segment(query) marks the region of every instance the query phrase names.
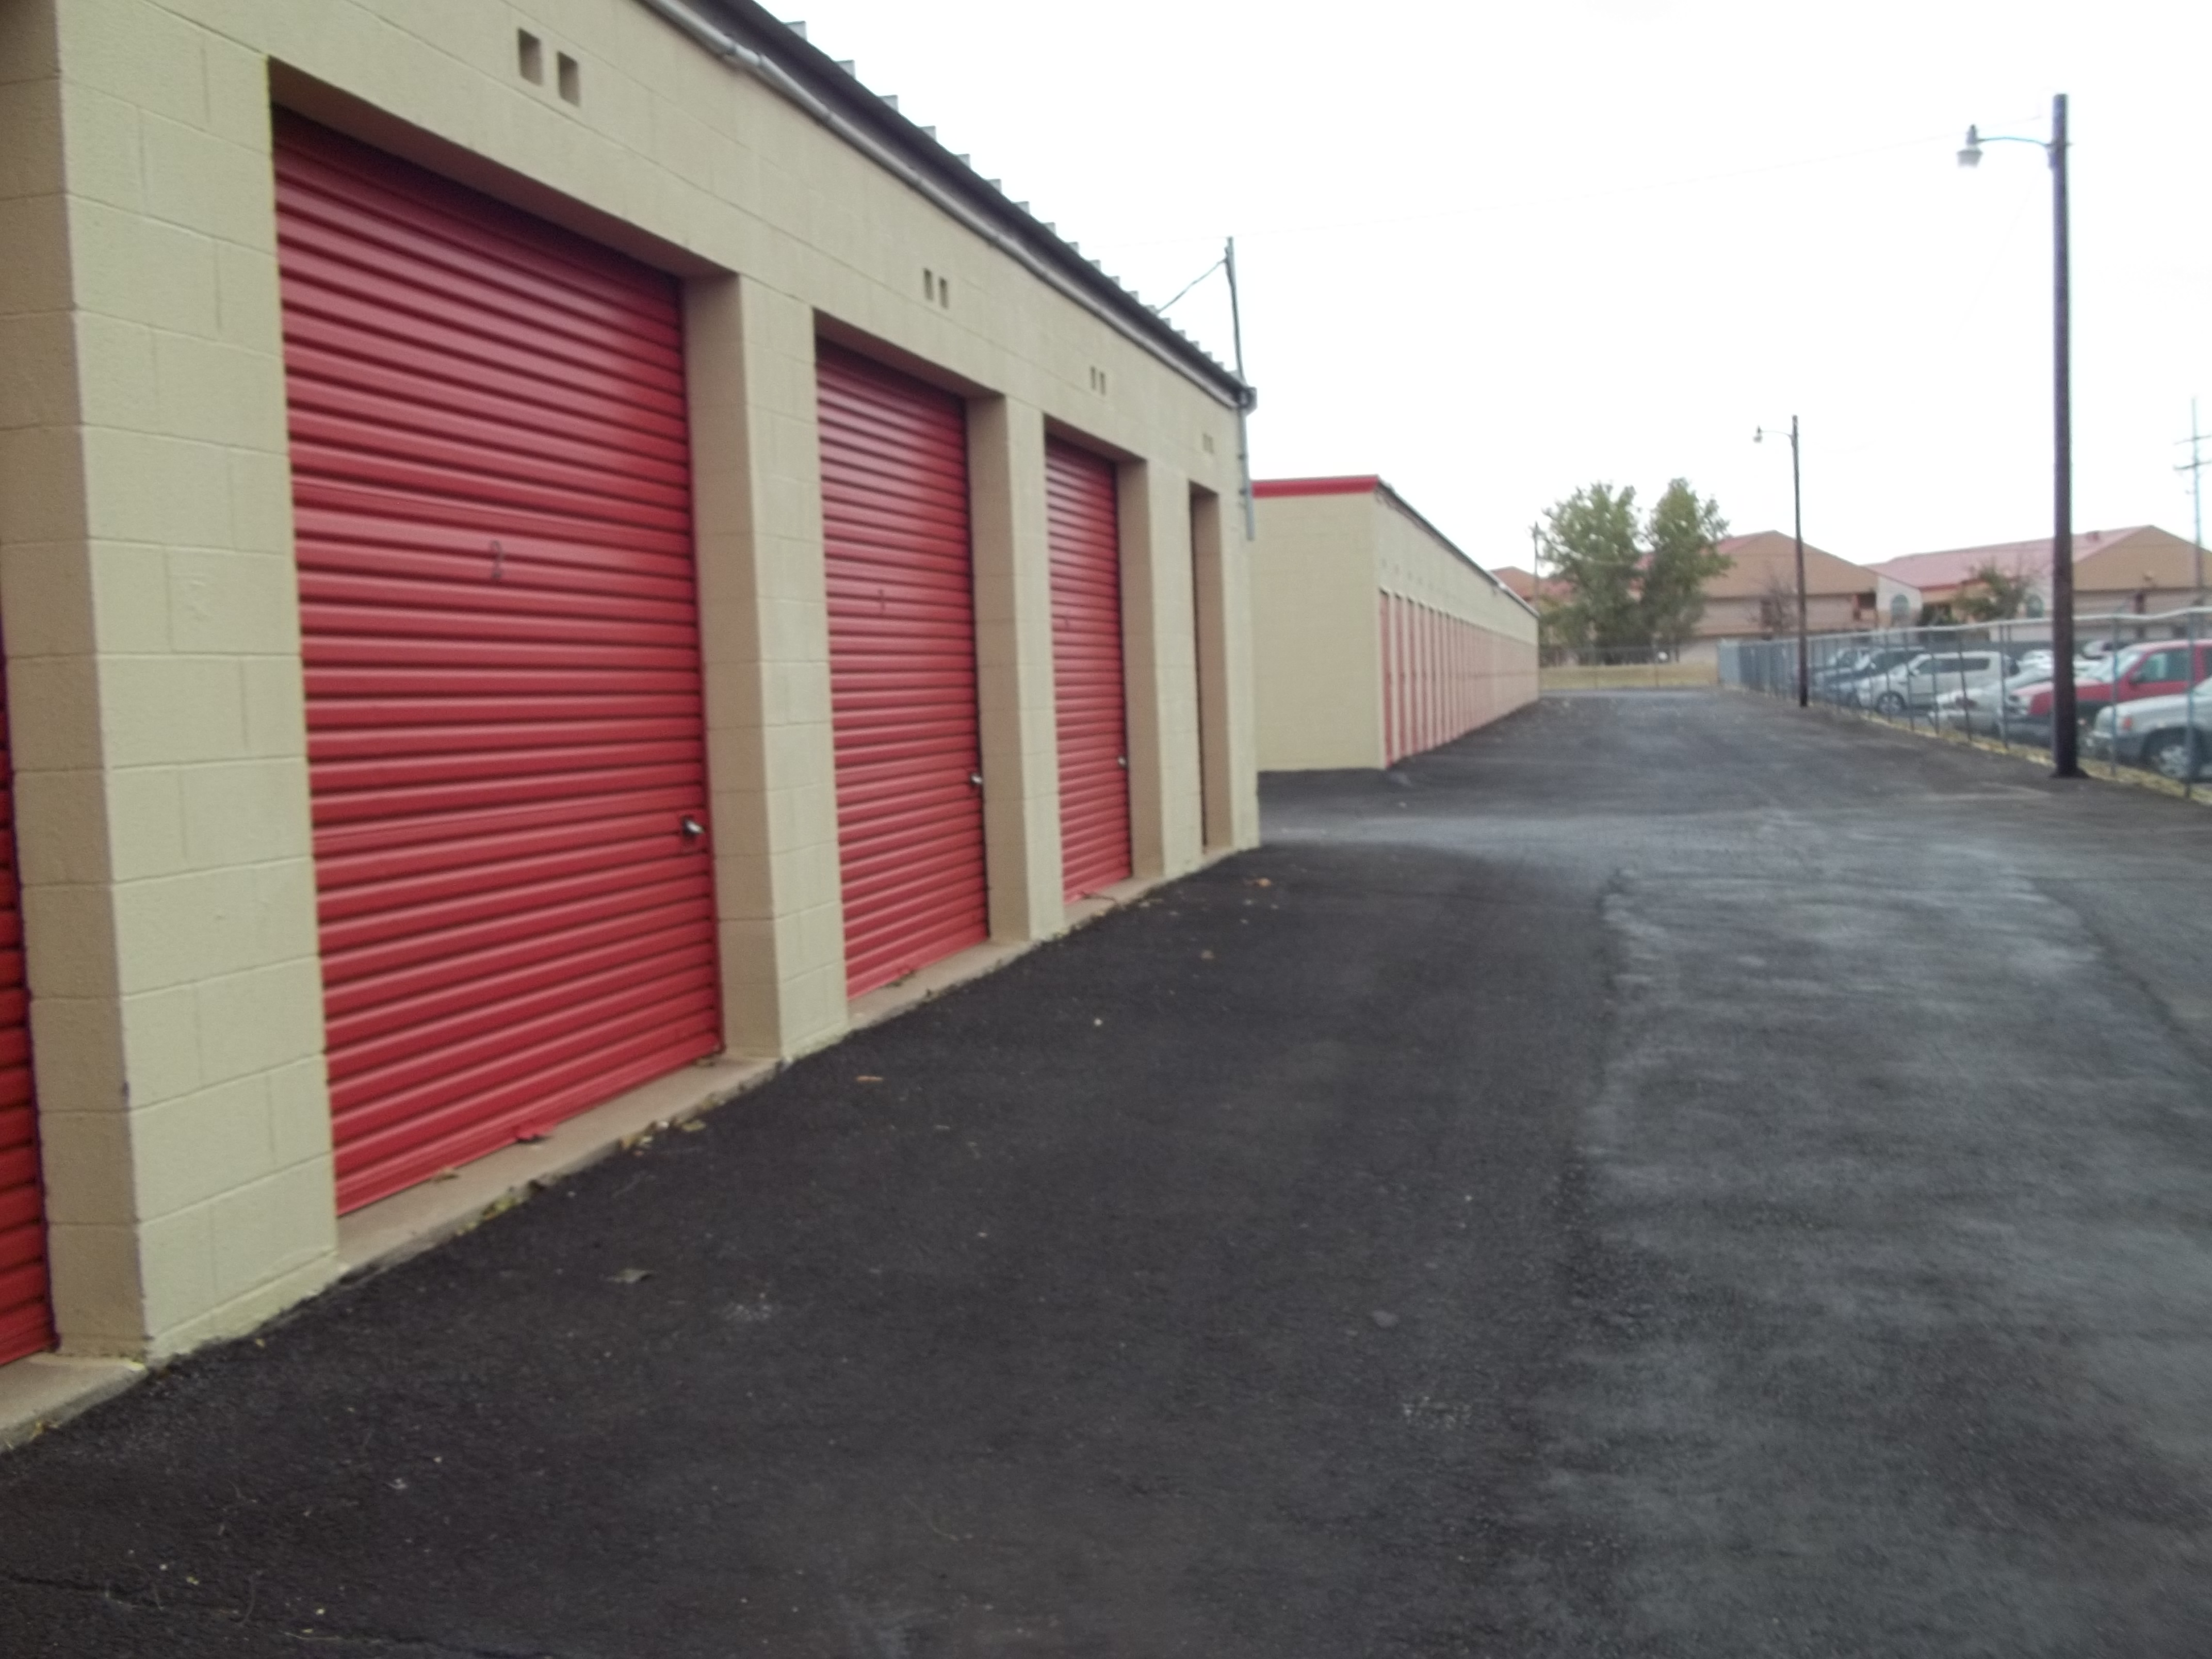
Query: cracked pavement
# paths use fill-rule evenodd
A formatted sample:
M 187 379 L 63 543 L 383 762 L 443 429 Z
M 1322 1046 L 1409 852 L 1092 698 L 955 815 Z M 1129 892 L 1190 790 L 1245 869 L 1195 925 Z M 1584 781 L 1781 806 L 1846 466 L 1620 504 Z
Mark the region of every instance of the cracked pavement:
M 2212 1638 L 2212 817 L 2203 808 L 1742 697 L 1660 693 L 1556 698 L 1390 773 L 1269 779 L 1267 844 L 790 1070 L 704 1121 L 602 1164 L 431 1254 L 331 1294 L 0 1460 L 0 1652 L 19 1656 L 2201 1656 Z

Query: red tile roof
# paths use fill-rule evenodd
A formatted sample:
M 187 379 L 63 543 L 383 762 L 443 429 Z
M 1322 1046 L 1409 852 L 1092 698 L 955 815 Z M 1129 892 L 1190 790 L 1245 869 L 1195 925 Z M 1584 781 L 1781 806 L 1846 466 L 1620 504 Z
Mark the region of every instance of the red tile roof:
M 1907 586 L 1921 589 L 1955 587 L 1972 580 L 1977 571 L 1992 565 L 2008 574 L 2043 577 L 2051 567 L 2052 538 L 2044 538 L 1904 556 L 1869 567 L 1878 573 Z M 2133 526 L 2118 530 L 2076 532 L 2073 538 L 2073 552 L 2076 563 L 2118 542 L 2139 532 L 2147 526 Z

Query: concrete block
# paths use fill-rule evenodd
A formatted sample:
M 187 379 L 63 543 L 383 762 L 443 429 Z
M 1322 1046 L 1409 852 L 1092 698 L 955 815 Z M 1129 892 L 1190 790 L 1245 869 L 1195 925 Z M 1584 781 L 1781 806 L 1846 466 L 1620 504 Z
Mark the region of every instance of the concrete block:
M 143 1342 L 165 1329 L 205 1314 L 220 1300 L 216 1288 L 214 1232 L 210 1208 L 204 1205 L 173 1214 L 146 1218 L 138 1224 L 143 1304 L 137 1326 Z
M 88 657 L 27 657 L 11 659 L 7 665 L 12 762 L 19 779 L 36 771 L 81 769 L 100 767 L 105 757 L 100 715 L 102 686 L 95 660 Z M 11 646 L 15 629 L 11 621 L 9 630 Z
M 128 1100 L 144 1105 L 181 1098 L 222 1079 L 211 1073 L 201 1049 L 200 988 L 190 984 L 121 998 L 118 1009 Z
M 294 553 L 294 527 L 291 481 L 287 449 L 281 444 L 276 450 L 232 449 L 228 458 L 233 536 L 229 545 L 234 550 L 279 556 L 289 562 Z M 280 363 L 276 384 L 264 388 L 281 410 L 283 392 Z M 296 617 L 289 628 L 296 636 Z
M 216 305 L 214 337 L 275 357 L 282 356 L 282 313 L 277 263 L 272 252 L 227 242 L 211 243 Z
M 77 543 L 41 544 L 16 542 L 0 548 L 0 623 L 5 623 L 7 660 L 11 664 L 42 658 L 69 659 L 92 652 L 96 642 L 90 575 L 82 545 Z
M 92 543 L 81 555 L 88 568 L 99 649 L 112 655 L 164 656 L 172 649 L 167 560 L 162 549 L 134 543 Z
M 55 82 L 0 82 L 0 201 L 57 193 L 63 188 L 61 101 Z
M 207 112 L 201 31 L 167 9 L 118 0 L 76 0 L 61 8 L 63 61 L 69 78 L 131 105 L 200 126 L 207 125 Z
M 207 131 L 216 137 L 266 155 L 271 147 L 270 102 L 265 53 L 236 44 L 241 39 L 265 39 L 270 4 L 264 0 L 201 0 L 200 13 L 214 31 L 201 35 L 203 68 L 205 79 Z M 224 12 L 238 14 L 226 20 Z
M 320 1053 L 272 1070 L 265 1079 L 269 1089 L 272 1145 L 279 1169 L 331 1157 L 332 1144 L 332 1127 L 325 1063 Z
M 227 1302 L 319 1258 L 335 1256 L 337 1238 L 336 1196 L 328 1162 L 310 1162 L 281 1172 L 255 1184 L 229 1191 L 210 1205 L 214 1256 L 214 1282 L 217 1297 Z
M 246 758 L 250 754 L 240 665 L 224 657 L 112 657 L 105 660 L 100 676 L 101 728 L 108 763 L 118 768 Z
M 177 652 L 200 654 L 275 655 L 296 658 L 301 649 L 297 570 L 290 561 L 266 554 L 179 548 L 167 560 L 171 643 Z
M 8 365 L 8 374 L 0 376 L 0 431 L 40 426 L 69 424 L 78 419 L 79 398 L 74 335 L 68 313 L 58 311 L 0 316 L 0 362 Z
M 87 526 L 82 433 L 67 427 L 37 427 L 0 431 L 0 548 L 25 544 L 65 544 L 82 538 Z M 0 226 L 0 246 L 4 246 L 4 226 Z
M 198 232 L 88 199 L 77 198 L 70 205 L 70 227 L 75 292 L 79 303 L 88 310 L 155 327 L 203 337 L 214 337 L 218 326 L 216 241 Z M 6 304 L 4 290 L 0 290 L 0 310 L 15 308 Z
M 137 1217 L 137 1195 L 133 1177 L 130 1115 L 119 1109 L 104 1111 L 42 1111 L 39 1147 L 48 1224 L 129 1225 Z
M 170 332 L 153 335 L 157 402 L 155 428 L 167 434 L 274 454 L 283 453 L 288 441 L 282 359 L 256 349 Z
M 37 1092 L 41 1115 L 123 1110 L 130 1099 L 113 996 L 82 997 L 38 992 L 30 1001 L 30 1023 Z
M 53 9 L 47 5 L 12 4 L 0 7 L 0 84 L 51 79 L 59 75 L 59 47 Z
M 178 874 L 191 867 L 185 839 L 180 774 L 175 768 L 146 767 L 108 772 L 102 814 L 103 845 L 113 880 L 125 882 Z
M 226 865 L 309 857 L 311 853 L 308 780 L 304 759 L 290 757 L 185 768 L 176 775 L 184 836 L 185 867 L 211 868 Z
M 315 962 L 293 960 L 200 982 L 196 986 L 199 1048 L 209 1081 L 255 1075 L 316 1057 L 323 1052 L 323 988 Z
M 130 1115 L 137 1215 L 145 1218 L 163 1218 L 217 1198 L 270 1175 L 276 1167 L 266 1084 L 258 1076 L 222 1084 L 180 1099 L 136 1107 Z
M 228 547 L 233 541 L 225 452 L 213 445 L 150 434 L 91 428 L 82 433 L 88 528 L 94 538 L 170 546 Z
M 54 1316 L 64 1354 L 132 1354 L 143 1349 L 145 1332 L 145 1291 L 139 1229 L 137 1225 L 49 1222 L 47 1254 Z
M 76 313 L 73 341 L 76 358 L 76 396 L 81 416 L 88 424 L 145 432 L 159 430 L 161 418 L 155 364 L 155 331 L 146 325 L 94 312 Z
M 304 684 L 301 662 L 295 654 L 241 660 L 237 665 L 243 703 L 246 753 L 260 758 L 298 757 L 305 754 Z
M 0 261 L 0 316 L 65 310 L 73 298 L 65 198 L 57 195 L 36 195 L 0 199 L 0 246 L 8 249 L 8 258 Z

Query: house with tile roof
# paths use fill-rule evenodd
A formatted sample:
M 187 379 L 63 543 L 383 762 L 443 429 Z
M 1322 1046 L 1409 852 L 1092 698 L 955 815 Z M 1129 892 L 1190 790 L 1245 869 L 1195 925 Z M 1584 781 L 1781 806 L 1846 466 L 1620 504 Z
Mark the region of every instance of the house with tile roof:
M 2073 538 L 2076 615 L 2091 616 L 2131 612 L 2150 614 L 2185 607 L 2197 592 L 2197 550 L 2191 542 L 2154 526 L 2141 526 L 2114 530 L 2077 532 Z M 2030 614 L 2041 615 L 2050 600 L 2053 542 L 2047 538 L 1902 556 L 1870 567 L 1878 579 L 1877 607 L 1883 626 L 1913 626 L 1928 611 L 1954 605 L 1982 570 L 1995 569 L 2031 581 Z

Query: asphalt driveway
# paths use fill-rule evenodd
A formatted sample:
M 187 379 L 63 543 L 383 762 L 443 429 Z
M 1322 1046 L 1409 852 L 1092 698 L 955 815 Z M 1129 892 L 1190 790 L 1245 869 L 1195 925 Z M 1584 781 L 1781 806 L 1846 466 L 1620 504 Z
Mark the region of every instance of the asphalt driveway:
M 1741 697 L 1661 693 L 1557 698 L 1393 773 L 1272 781 L 1267 844 L 923 1010 L 797 1066 L 767 1087 L 247 1341 L 198 1358 L 0 1462 L 0 1654 L 17 1656 L 556 1656 L 561 1659 L 1460 1656 L 2201 1656 L 2212 1650 L 2212 811 Z

